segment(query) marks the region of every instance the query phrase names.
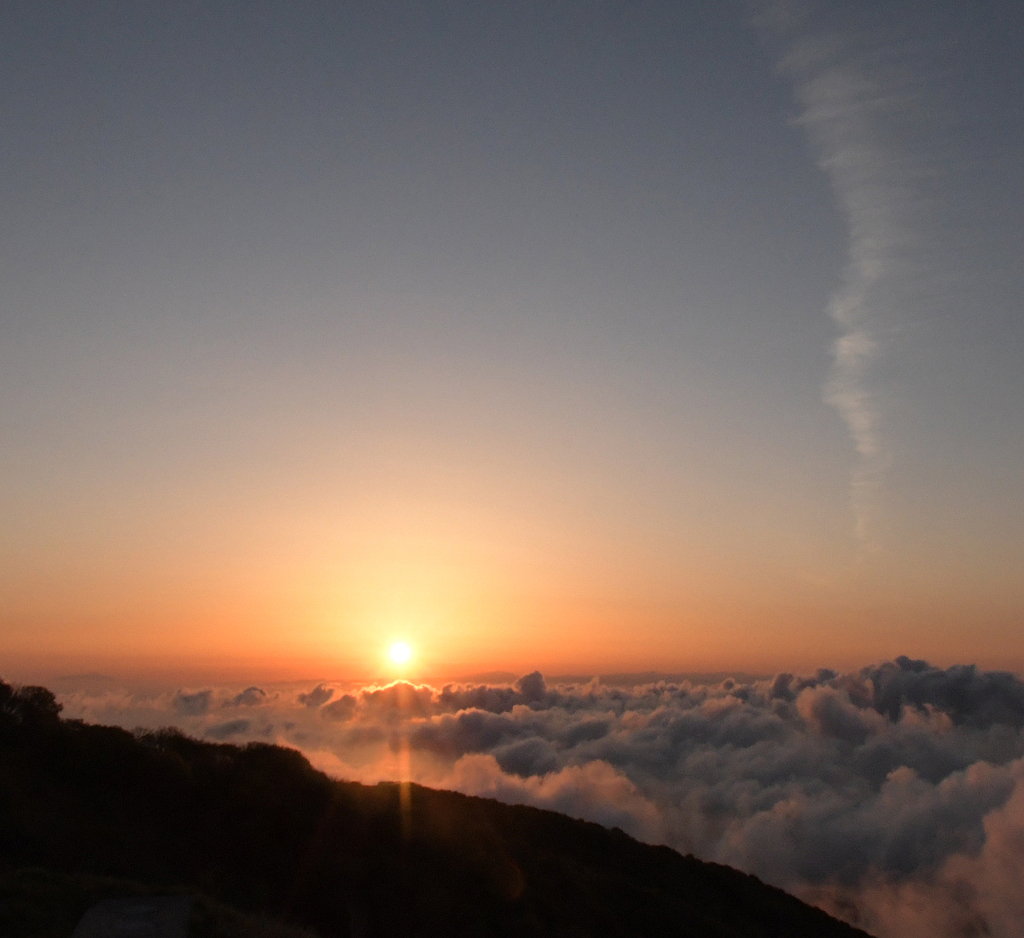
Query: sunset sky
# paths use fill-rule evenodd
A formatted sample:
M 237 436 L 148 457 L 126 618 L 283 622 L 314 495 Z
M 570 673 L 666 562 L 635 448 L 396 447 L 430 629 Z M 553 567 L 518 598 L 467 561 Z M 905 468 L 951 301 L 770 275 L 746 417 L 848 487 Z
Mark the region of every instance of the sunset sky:
M 392 642 L 409 642 L 408 677 L 509 672 L 854 668 L 900 655 L 1024 671 L 1024 172 L 1024 9 L 1017 0 L 837 3 L 473 2 L 39 2 L 6 4 L 0 14 L 0 213 L 0 676 L 162 672 L 342 679 L 386 675 Z

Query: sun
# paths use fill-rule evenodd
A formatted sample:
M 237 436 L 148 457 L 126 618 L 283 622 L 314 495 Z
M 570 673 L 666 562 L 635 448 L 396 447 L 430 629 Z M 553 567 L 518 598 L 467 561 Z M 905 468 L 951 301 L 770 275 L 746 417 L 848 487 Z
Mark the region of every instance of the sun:
M 408 663 L 412 657 L 412 649 L 410 645 L 403 641 L 399 641 L 392 644 L 389 650 L 389 656 L 391 661 L 397 665 L 403 665 Z

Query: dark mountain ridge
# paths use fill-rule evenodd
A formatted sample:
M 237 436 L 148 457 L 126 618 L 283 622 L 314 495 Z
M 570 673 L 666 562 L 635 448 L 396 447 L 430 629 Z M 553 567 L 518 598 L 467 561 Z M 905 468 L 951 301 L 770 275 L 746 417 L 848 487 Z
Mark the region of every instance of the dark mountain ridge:
M 173 730 L 138 732 L 62 719 L 54 696 L 43 688 L 14 688 L 0 681 L 0 872 L 36 866 L 63 875 L 118 877 L 197 892 L 247 912 L 311 929 L 323 936 L 692 936 L 698 938 L 780 938 L 784 936 L 852 938 L 866 934 L 746 874 L 634 840 L 622 832 L 543 810 L 389 782 L 371 786 L 333 780 L 312 768 L 300 752 L 265 744 L 238 746 L 197 741 Z

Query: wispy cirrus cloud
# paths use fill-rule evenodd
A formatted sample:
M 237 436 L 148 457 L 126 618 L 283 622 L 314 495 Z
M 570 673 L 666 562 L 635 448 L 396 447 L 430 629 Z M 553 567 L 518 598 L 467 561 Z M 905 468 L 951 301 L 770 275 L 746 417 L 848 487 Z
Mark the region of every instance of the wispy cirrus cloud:
M 934 221 L 929 216 L 934 204 L 937 162 L 941 160 L 926 129 L 939 110 L 929 94 L 923 52 L 890 27 L 860 27 L 851 16 L 813 4 L 783 1 L 756 5 L 755 22 L 778 48 L 779 68 L 792 80 L 799 111 L 795 122 L 805 130 L 846 220 L 849 236 L 846 265 L 826 310 L 840 332 L 831 349 L 832 365 L 824 392 L 826 401 L 838 410 L 857 452 L 850 493 L 855 535 L 863 548 L 874 544 L 886 472 L 892 457 L 893 441 L 887 427 L 886 384 L 879 369 L 894 340 L 908 322 L 907 300 L 919 293 L 935 270 L 931 261 Z

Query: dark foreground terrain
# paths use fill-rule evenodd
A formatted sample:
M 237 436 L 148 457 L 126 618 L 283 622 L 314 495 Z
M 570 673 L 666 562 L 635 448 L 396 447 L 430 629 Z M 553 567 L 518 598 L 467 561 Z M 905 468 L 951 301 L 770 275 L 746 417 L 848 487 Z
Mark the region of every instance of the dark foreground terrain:
M 692 936 L 696 938 L 852 938 L 865 934 L 741 872 L 637 842 L 623 833 L 545 811 L 413 786 L 403 794 L 395 783 L 370 786 L 330 780 L 295 751 L 259 743 L 241 747 L 200 742 L 170 730 L 144 734 L 61 719 L 54 697 L 43 688 L 13 688 L 0 681 L 0 935 L 67 938 L 78 916 L 97 898 L 165 893 L 199 894 L 193 935 L 446 936 Z

